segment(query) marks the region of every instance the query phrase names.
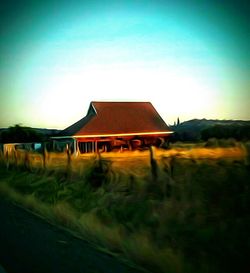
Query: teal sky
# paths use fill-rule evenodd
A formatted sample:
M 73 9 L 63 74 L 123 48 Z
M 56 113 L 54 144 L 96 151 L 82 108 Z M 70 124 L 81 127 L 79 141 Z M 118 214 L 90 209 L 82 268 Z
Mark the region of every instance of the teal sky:
M 0 3 L 0 127 L 6 127 L 18 124 L 35 127 L 64 128 L 83 117 L 86 113 L 90 102 L 94 100 L 137 101 L 151 101 L 166 122 L 172 124 L 179 116 L 181 121 L 194 118 L 241 119 L 250 119 L 250 25 L 249 17 L 250 11 L 249 1 L 156 1 L 63 1 L 7 0 Z

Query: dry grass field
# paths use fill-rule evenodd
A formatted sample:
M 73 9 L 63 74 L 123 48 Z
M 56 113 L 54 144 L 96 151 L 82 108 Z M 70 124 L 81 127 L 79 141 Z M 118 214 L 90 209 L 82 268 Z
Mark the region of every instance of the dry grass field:
M 23 154 L 9 160 L 8 164 L 2 159 L 0 179 L 0 193 L 37 212 L 50 221 L 67 227 L 98 246 L 116 255 L 123 257 L 144 268 L 147 272 L 160 273 L 192 273 L 247 272 L 249 247 L 250 209 L 250 194 L 249 179 L 250 175 L 249 144 L 237 143 L 231 147 L 206 147 L 200 144 L 175 144 L 168 150 L 153 149 L 151 154 L 149 150 L 117 153 L 104 153 L 99 156 L 92 154 L 69 158 L 66 154 L 50 153 L 44 156 L 39 154 Z
M 56 170 L 67 169 L 69 163 L 73 172 L 82 174 L 86 165 L 88 168 L 89 163 L 95 159 L 98 155 L 90 153 L 86 154 L 81 154 L 77 156 L 71 155 L 70 159 L 66 153 L 47 152 L 44 156 L 42 153 L 29 152 L 22 150 L 18 150 L 10 155 L 9 156 L 8 160 L 12 165 L 20 166 L 28 164 L 31 169 L 40 169 L 44 168 Z M 166 158 L 182 158 L 194 160 L 207 159 L 242 159 L 247 157 L 247 149 L 243 144 L 239 143 L 233 147 L 211 147 L 211 148 L 193 144 L 187 144 L 177 145 L 168 150 L 153 148 L 153 156 L 158 162 Z M 103 153 L 99 156 L 103 159 L 109 160 L 112 164 L 112 167 L 116 170 L 124 171 L 125 173 L 132 172 L 139 175 L 145 168 L 150 168 L 150 153 L 148 149 L 143 151 L 133 151 L 113 152 Z

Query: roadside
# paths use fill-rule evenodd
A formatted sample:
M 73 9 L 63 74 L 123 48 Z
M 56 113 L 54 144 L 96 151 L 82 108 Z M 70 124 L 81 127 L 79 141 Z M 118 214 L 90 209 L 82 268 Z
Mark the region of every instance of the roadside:
M 0 263 L 8 273 L 53 273 L 57 272 L 64 273 L 74 272 L 89 273 L 138 273 L 140 272 L 118 261 L 114 258 L 105 253 L 99 252 L 88 243 L 75 237 L 63 230 L 51 225 L 50 224 L 5 200 L 0 199 L 0 215 L 1 219 L 0 230 Z

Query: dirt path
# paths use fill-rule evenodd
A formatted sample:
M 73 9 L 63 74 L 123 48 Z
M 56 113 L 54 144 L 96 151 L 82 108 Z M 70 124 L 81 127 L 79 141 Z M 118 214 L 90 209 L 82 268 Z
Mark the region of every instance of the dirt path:
M 86 242 L 76 238 L 65 231 L 53 226 L 39 218 L 16 206 L 7 201 L 0 199 L 0 263 L 8 273 L 73 273 L 126 273 L 139 273 L 140 271 L 134 269 L 118 261 L 114 258 L 104 253 L 98 251 Z

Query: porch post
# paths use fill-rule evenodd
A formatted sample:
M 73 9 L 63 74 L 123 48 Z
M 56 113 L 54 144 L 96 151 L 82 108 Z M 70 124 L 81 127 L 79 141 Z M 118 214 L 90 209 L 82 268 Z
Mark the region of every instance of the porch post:
M 98 153 L 98 144 L 96 139 L 95 144 L 95 152 Z
M 77 151 L 78 153 L 77 148 L 77 141 L 74 137 L 73 142 L 73 154 L 76 155 L 77 155 Z

